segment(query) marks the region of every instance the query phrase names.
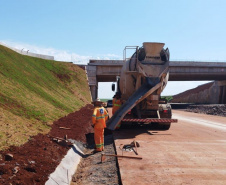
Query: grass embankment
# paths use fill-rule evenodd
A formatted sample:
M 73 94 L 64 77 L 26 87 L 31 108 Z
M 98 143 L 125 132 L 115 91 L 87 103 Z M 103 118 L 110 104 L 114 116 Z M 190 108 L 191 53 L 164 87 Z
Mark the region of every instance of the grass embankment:
M 47 60 L 21 55 L 5 47 L 0 45 L 0 150 L 4 149 L 11 145 L 20 145 L 26 142 L 30 137 L 39 133 L 46 133 L 50 130 L 50 125 L 56 120 L 70 113 L 80 109 L 81 107 L 90 102 L 90 94 L 87 82 L 85 71 L 77 66 L 70 63 L 59 62 Z

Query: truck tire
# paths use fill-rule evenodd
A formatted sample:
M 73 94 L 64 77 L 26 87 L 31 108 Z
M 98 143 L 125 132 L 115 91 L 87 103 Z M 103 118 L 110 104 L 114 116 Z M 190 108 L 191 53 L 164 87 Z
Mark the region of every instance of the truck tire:
M 169 129 L 171 125 L 171 123 L 155 123 L 157 122 L 153 123 L 152 124 L 154 128 L 154 130 L 159 130 L 164 131 L 165 130 L 169 130 Z
M 171 123 L 164 124 L 164 125 L 160 123 L 159 126 L 161 131 L 162 130 L 169 130 L 169 129 L 171 125 Z

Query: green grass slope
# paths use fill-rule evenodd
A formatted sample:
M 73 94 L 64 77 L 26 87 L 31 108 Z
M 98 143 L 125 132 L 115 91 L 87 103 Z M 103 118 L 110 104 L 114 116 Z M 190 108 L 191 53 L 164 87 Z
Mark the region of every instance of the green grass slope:
M 5 47 L 0 45 L 0 128 L 0 150 L 12 145 L 20 145 L 27 141 L 29 137 L 38 133 L 47 133 L 51 127 L 49 127 L 55 120 L 79 109 L 83 106 L 90 102 L 90 94 L 87 82 L 85 71 L 79 67 L 70 63 L 52 61 L 21 55 Z

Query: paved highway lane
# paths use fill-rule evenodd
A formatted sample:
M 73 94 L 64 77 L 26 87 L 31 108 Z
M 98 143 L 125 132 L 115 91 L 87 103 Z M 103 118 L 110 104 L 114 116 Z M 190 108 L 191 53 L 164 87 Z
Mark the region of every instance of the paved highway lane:
M 169 131 L 154 131 L 141 128 L 142 129 L 134 129 L 122 130 L 114 133 L 117 154 L 121 156 L 122 152 L 120 148 L 121 144 L 130 144 L 134 139 L 139 142 L 141 146 L 138 149 L 138 154 L 144 158 L 141 160 L 121 158 L 118 159 L 122 181 L 123 185 L 142 184 L 174 184 L 200 184 L 211 185 L 219 184 L 226 185 L 226 117 L 221 117 L 173 110 L 173 118 L 179 119 L 179 123 L 173 123 Z M 128 155 L 135 156 L 134 152 L 129 152 L 123 151 L 123 155 Z

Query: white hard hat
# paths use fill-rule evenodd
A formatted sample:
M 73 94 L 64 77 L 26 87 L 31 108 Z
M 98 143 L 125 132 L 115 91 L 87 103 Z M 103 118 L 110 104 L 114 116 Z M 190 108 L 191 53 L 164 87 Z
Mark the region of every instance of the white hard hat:
M 96 102 L 100 102 L 101 101 L 98 97 L 95 101 Z
M 98 97 L 97 99 L 92 102 L 95 103 L 103 103 L 103 101 L 101 101 Z

